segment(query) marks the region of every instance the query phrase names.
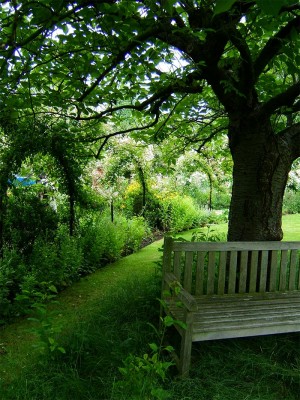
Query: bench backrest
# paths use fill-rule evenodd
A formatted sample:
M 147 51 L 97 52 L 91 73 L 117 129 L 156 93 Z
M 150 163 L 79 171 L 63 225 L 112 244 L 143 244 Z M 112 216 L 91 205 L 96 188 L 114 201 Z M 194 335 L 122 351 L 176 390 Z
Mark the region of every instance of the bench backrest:
M 299 256 L 300 248 L 300 242 L 180 242 L 165 236 L 164 248 L 163 269 L 164 273 L 172 272 L 180 283 L 189 293 L 197 295 L 248 293 L 282 292 L 300 290 Z

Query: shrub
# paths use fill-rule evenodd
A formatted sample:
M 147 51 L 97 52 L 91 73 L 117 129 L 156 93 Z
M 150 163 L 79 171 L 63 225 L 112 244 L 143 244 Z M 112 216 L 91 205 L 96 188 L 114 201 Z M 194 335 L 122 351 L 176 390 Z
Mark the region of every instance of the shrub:
M 149 233 L 149 229 L 143 217 L 135 217 L 128 219 L 121 215 L 116 215 L 113 223 L 108 215 L 101 215 L 98 213 L 90 213 L 87 216 L 83 217 L 81 221 L 79 234 L 82 251 L 84 255 L 82 273 L 87 273 L 93 271 L 101 266 L 118 259 L 124 254 L 128 254 L 139 249 L 142 241 Z
M 198 208 L 195 204 L 192 198 L 187 196 L 181 196 L 177 194 L 170 194 L 161 199 L 161 217 L 162 223 L 164 230 L 169 231 L 177 232 L 197 226 L 199 222 L 200 213 Z
M 14 306 L 14 299 L 16 294 L 19 290 L 21 283 L 24 278 L 26 274 L 26 268 L 22 257 L 16 250 L 12 249 L 5 248 L 3 253 L 3 257 L 0 261 L 0 325 L 5 322 L 5 320 L 12 316 L 17 314 L 18 312 Z
M 286 214 L 293 214 L 300 213 L 300 196 L 298 192 L 293 190 L 287 189 L 284 196 L 283 205 L 283 213 Z
M 30 253 L 33 245 L 36 238 L 42 235 L 48 238 L 53 238 L 58 225 L 58 215 L 50 206 L 47 200 L 40 200 L 39 195 L 39 184 L 34 187 L 23 188 L 13 188 L 8 198 L 8 202 L 4 228 L 4 240 L 6 244 L 13 247 L 26 254 Z
M 130 219 L 126 219 L 119 216 L 117 219 L 116 224 L 117 228 L 125 232 L 125 241 L 123 251 L 126 255 L 136 251 L 140 248 L 142 241 L 151 235 L 150 230 L 146 221 L 143 217 L 133 217 Z

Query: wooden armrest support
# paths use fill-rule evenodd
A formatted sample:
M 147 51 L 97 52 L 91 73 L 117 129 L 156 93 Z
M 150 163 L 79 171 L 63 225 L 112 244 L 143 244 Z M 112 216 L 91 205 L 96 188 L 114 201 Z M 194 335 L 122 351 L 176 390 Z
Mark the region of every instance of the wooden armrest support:
M 180 289 L 179 293 L 177 294 L 176 295 L 180 301 L 181 301 L 188 311 L 195 311 L 198 309 L 196 300 L 195 299 L 190 293 L 186 291 L 178 281 L 177 277 L 172 273 L 167 273 L 164 275 L 164 279 L 168 286 L 170 287 L 174 286 L 174 284 L 178 283 L 178 286 Z

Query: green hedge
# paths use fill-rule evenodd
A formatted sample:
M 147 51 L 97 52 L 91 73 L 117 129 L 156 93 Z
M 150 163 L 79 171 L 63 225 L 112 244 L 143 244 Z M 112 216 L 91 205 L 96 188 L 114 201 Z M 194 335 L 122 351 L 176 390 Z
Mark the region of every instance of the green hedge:
M 137 250 L 143 241 L 149 234 L 149 230 L 143 218 L 134 218 L 129 220 L 121 216 L 117 216 L 114 223 L 110 222 L 109 216 L 89 212 L 86 216 L 81 218 L 77 233 L 73 238 L 69 236 L 67 227 L 63 225 L 57 230 L 54 240 L 49 241 L 43 236 L 37 237 L 32 245 L 32 250 L 30 254 L 23 254 L 10 246 L 5 248 L 3 258 L 0 262 L 0 324 L 5 322 L 11 317 L 27 313 L 30 306 L 36 300 L 44 297 L 46 299 L 48 294 L 53 294 L 53 289 L 61 290 L 83 276 L 105 265 L 118 259 L 123 255 Z

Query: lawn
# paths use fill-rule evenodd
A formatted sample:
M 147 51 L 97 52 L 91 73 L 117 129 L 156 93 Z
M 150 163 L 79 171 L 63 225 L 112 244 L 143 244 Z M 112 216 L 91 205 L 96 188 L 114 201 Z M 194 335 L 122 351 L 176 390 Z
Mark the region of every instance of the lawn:
M 52 305 L 46 315 L 40 315 L 38 322 L 23 320 L 9 326 L 0 332 L 0 400 L 7 400 L 135 400 L 161 399 L 182 400 L 299 400 L 300 384 L 300 335 L 296 334 L 214 341 L 193 345 L 191 377 L 183 380 L 177 380 L 172 367 L 164 383 L 155 372 L 161 367 L 159 363 L 152 363 L 152 367 L 144 368 L 145 363 L 136 358 L 151 353 L 149 343 L 160 343 L 155 331 L 158 322 L 159 306 L 158 299 L 160 287 L 158 268 L 155 263 L 160 259 L 161 240 L 85 278 L 65 291 L 59 296 L 57 305 Z M 283 217 L 285 236 L 286 240 L 300 240 L 300 215 Z M 41 346 L 49 335 L 49 327 L 58 328 L 58 334 L 54 336 L 54 351 L 50 352 L 51 342 L 41 354 Z M 224 233 L 227 227 L 222 225 L 211 228 Z M 126 380 L 120 371 L 121 366 L 129 373 Z M 62 347 L 66 353 L 59 352 L 58 347 Z

